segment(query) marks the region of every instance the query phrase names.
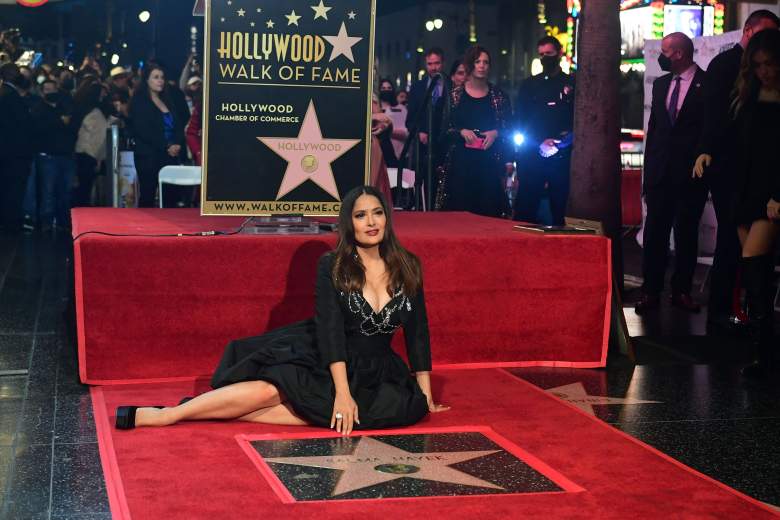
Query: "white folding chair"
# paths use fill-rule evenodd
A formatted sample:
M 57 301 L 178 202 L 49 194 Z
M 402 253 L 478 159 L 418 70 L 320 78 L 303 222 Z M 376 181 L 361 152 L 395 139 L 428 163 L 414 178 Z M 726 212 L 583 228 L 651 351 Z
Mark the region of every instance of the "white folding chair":
M 163 183 L 185 186 L 197 186 L 201 184 L 201 166 L 186 166 L 170 165 L 162 168 L 159 173 L 159 207 L 163 208 Z

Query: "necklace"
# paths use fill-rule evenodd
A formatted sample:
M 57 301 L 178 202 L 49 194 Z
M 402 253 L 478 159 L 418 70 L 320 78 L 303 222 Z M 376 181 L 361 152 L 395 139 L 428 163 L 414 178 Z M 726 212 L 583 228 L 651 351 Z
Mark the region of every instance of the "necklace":
M 355 291 L 348 294 L 341 292 L 341 296 L 346 296 L 349 310 L 354 314 L 361 318 L 360 331 L 363 335 L 368 336 L 379 334 L 389 334 L 394 332 L 399 325 L 390 324 L 390 319 L 393 313 L 405 307 L 407 311 L 411 311 L 412 307 L 409 299 L 399 287 L 394 293 L 391 299 L 377 314 L 372 308 L 370 313 L 365 313 L 365 307 L 371 307 L 359 291 Z

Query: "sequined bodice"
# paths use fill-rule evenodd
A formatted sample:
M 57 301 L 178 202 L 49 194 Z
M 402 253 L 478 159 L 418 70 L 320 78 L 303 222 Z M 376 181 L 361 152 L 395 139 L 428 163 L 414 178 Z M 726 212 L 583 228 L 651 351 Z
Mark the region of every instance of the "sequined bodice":
M 375 312 L 360 291 L 348 293 L 340 292 L 341 297 L 351 315 L 350 320 L 357 322 L 357 331 L 364 336 L 371 336 L 379 334 L 393 334 L 402 324 L 402 311 L 411 312 L 412 306 L 410 299 L 399 289 L 395 291 L 391 299 L 379 312 Z

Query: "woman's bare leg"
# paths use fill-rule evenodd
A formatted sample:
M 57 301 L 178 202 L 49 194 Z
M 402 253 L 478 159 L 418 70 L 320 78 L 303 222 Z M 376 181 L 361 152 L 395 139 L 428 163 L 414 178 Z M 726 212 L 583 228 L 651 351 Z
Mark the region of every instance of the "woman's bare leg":
M 281 403 L 274 406 L 257 410 L 241 417 L 238 420 L 258 423 L 280 425 L 307 425 L 306 421 L 297 416 L 287 403 Z
M 743 247 L 742 254 L 743 257 L 751 257 L 764 255 L 773 253 L 775 244 L 780 233 L 780 225 L 777 221 L 761 220 L 755 220 L 750 227 L 749 231 L 745 228 L 739 227 L 740 239 Z
M 273 407 L 281 403 L 281 397 L 275 386 L 263 381 L 249 381 L 230 385 L 204 393 L 183 404 L 178 406 L 161 409 L 143 407 L 138 409 L 136 413 L 136 426 L 163 426 L 186 420 L 202 420 L 235 419 L 258 410 Z

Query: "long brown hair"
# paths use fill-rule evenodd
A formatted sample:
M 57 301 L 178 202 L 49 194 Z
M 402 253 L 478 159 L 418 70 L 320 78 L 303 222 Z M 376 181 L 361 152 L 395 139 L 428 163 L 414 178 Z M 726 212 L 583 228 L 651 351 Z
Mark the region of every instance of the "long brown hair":
M 400 245 L 394 232 L 391 213 L 381 192 L 370 186 L 360 186 L 347 193 L 342 201 L 338 220 L 339 240 L 334 255 L 332 278 L 335 288 L 348 293 L 360 291 L 365 284 L 365 269 L 357 252 L 357 245 L 352 217 L 355 203 L 360 196 L 367 195 L 375 197 L 379 200 L 386 217 L 386 222 L 383 239 L 379 246 L 379 252 L 386 265 L 389 281 L 388 292 L 391 296 L 395 290 L 401 289 L 406 296 L 414 296 L 422 284 L 421 267 L 418 258 Z
M 733 106 L 735 115 L 739 115 L 742 109 L 756 101 L 762 86 L 756 75 L 753 59 L 756 54 L 761 51 L 769 55 L 771 60 L 775 62 L 780 61 L 780 32 L 770 29 L 766 29 L 754 35 L 750 40 L 742 58 L 739 74 L 736 82 Z

